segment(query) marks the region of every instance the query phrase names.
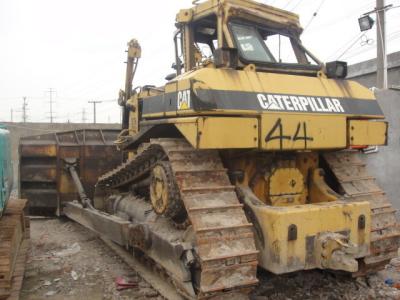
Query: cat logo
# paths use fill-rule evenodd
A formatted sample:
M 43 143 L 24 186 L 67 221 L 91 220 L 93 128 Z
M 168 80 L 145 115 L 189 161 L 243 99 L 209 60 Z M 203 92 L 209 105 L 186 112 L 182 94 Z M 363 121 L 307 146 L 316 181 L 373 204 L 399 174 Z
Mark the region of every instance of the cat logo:
M 257 97 L 261 106 L 263 109 L 276 110 L 280 110 L 282 109 L 274 97 L 270 95 L 268 95 L 268 99 L 264 94 L 258 94 Z
M 183 91 L 179 91 L 177 97 L 177 109 L 180 110 L 186 110 L 190 109 L 191 100 L 190 97 L 190 90 L 187 90 Z

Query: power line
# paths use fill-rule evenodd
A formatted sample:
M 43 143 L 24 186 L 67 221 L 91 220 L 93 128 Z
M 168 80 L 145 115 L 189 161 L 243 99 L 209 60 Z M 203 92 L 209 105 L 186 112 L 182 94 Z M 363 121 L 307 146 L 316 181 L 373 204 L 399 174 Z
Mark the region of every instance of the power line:
M 365 48 L 363 44 L 360 44 L 356 49 L 355 47 L 352 51 L 348 52 L 352 47 L 350 47 L 350 49 L 345 48 L 347 49 L 338 57 L 344 57 L 344 59 L 348 59 L 373 49 L 371 47 L 372 45 L 368 43 L 365 45 L 370 46 Z M 355 43 L 359 40 L 362 39 L 365 34 L 358 32 L 358 33 L 329 56 L 328 55 L 328 60 L 332 59 L 336 59 L 339 52 L 343 48 L 351 43 Z M 389 42 L 398 39 L 400 36 L 400 30 L 396 30 L 398 31 L 391 32 L 388 36 L 387 41 Z M 345 56 L 344 56 L 344 54 L 349 54 Z
M 316 10 L 313 14 L 309 21 L 305 27 L 303 31 L 304 32 L 310 25 L 317 15 L 325 1 L 326 0 L 321 0 L 321 3 L 320 4 Z
M 287 0 L 289 1 L 282 7 L 282 9 L 286 9 L 288 7 L 291 2 L 291 0 Z
M 336 50 L 330 55 L 329 54 L 328 59 L 335 58 L 336 58 L 337 53 L 342 49 L 346 47 L 356 39 L 358 39 L 360 37 L 361 33 L 359 32 L 357 32 L 357 34 L 351 38 L 351 39 L 347 41 Z
M 337 59 L 338 60 L 349 50 L 359 41 L 364 34 L 362 33 L 360 33 L 360 34 L 356 40 L 351 44 L 350 45 Z
M 82 110 L 82 123 L 86 123 L 87 118 L 86 117 L 86 111 L 84 107 Z
M 364 48 L 360 49 L 361 48 L 356 49 L 353 51 L 348 53 L 344 58 L 344 60 L 348 60 L 352 58 L 373 50 L 375 49 L 372 47 L 366 47 L 368 48 Z
M 347 56 L 344 57 L 345 60 L 347 60 L 360 55 L 361 54 L 372 51 L 373 50 L 372 45 L 368 45 L 370 46 L 366 48 L 360 48 L 354 49 L 354 51 L 349 52 Z M 392 37 L 387 39 L 388 42 L 395 40 L 400 38 L 400 36 L 396 36 L 398 37 Z
M 359 11 L 362 10 L 366 9 L 374 5 L 375 1 L 376 0 L 363 4 L 363 5 L 351 10 L 349 10 L 347 14 L 344 14 L 339 17 L 335 15 L 332 15 L 332 18 L 329 19 L 322 23 L 320 23 L 318 27 L 308 30 L 308 33 L 320 30 L 327 30 L 325 29 L 332 26 L 336 26 L 339 23 L 344 20 L 352 20 L 355 15 L 359 16 Z
M 290 9 L 290 11 L 292 11 L 293 12 L 299 5 L 300 4 L 304 1 L 300 0 L 299 1 L 295 6 Z
M 27 121 L 27 104 L 26 99 L 27 97 L 26 96 L 24 97 L 23 98 L 22 111 L 22 115 L 23 123 L 26 123 Z
M 282 8 L 282 9 L 290 11 L 294 11 L 295 7 L 296 9 L 302 1 L 303 0 L 298 0 L 298 1 L 292 8 L 288 8 L 290 7 L 288 6 L 294 2 L 296 1 L 294 0 L 289 0 Z
M 368 47 L 368 48 L 359 50 L 359 51 L 348 53 L 351 55 L 346 56 L 345 59 L 349 59 L 364 53 L 369 52 L 375 49 L 371 48 L 373 47 Z M 388 39 L 387 41 L 390 42 L 396 40 L 400 38 L 400 36 L 396 36 L 398 37 Z
M 47 91 L 49 94 L 49 98 L 50 112 L 49 110 L 50 116 L 49 115 L 50 120 L 50 123 L 53 123 L 54 116 L 53 115 L 53 93 L 56 93 L 54 92 L 56 91 L 51 88 L 50 87 L 48 91 Z
M 273 6 L 273 5 L 276 1 L 277 0 L 272 0 L 272 2 L 268 5 L 272 6 Z
M 103 102 L 101 101 L 88 101 L 88 103 L 92 103 L 93 105 L 93 123 L 96 124 L 96 104 L 101 103 Z

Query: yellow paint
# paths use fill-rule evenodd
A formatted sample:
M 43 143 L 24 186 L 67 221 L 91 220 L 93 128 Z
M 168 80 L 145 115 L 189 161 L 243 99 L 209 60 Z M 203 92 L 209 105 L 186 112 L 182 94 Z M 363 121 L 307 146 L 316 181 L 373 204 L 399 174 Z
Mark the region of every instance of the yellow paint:
M 133 40 L 134 43 L 136 41 L 137 44 L 133 43 L 133 45 L 128 48 L 128 56 L 131 57 L 136 58 L 140 58 L 141 56 L 141 48 L 139 44 L 138 44 L 136 40 Z
M 131 109 L 129 115 L 130 120 L 129 121 L 129 125 L 130 135 L 133 135 L 139 132 L 139 118 L 140 118 L 139 114 L 138 95 L 138 94 L 134 93 L 136 94 L 132 95 L 130 99 L 129 98 L 127 102 L 131 107 Z
M 246 13 L 251 16 L 240 15 L 242 18 L 253 19 L 255 18 L 260 19 L 266 19 L 282 26 L 290 26 L 291 28 L 300 30 L 299 18 L 297 14 L 254 1 L 248 0 L 211 0 L 202 2 L 190 9 L 181 9 L 176 16 L 176 21 L 179 23 L 186 24 L 187 22 L 199 20 L 210 14 L 216 14 L 223 11 L 225 15 L 234 16 L 240 13 Z
M 313 203 L 328 202 L 338 200 L 338 196 L 326 183 L 324 179 L 324 173 L 322 169 L 318 168 L 312 170 L 309 175 L 310 176 L 309 187 L 309 194 L 310 202 Z
M 362 120 L 350 120 L 348 128 L 349 132 L 349 144 L 352 146 L 375 145 L 387 145 L 388 123 L 386 122 L 378 121 L 374 122 Z
M 317 77 L 261 72 L 227 69 L 201 68 L 186 73 L 176 78 L 174 82 L 168 83 L 165 88 L 165 92 L 185 91 L 191 88 L 195 94 L 202 89 L 209 89 L 244 92 L 249 92 L 271 94 L 284 94 L 305 96 L 326 97 L 361 99 L 365 101 L 376 101 L 374 95 L 371 91 L 354 81 L 329 79 L 324 76 Z M 213 114 L 236 115 L 240 114 L 251 115 L 261 115 L 262 111 L 252 110 L 220 110 L 196 111 L 190 109 L 170 112 L 168 114 L 172 116 L 188 116 L 192 115 Z M 145 118 L 152 118 L 163 117 L 165 112 L 142 115 Z M 155 94 L 141 93 L 141 97 L 146 101 L 146 98 Z M 285 115 L 300 115 L 302 114 L 294 111 L 292 112 L 285 112 Z M 382 116 L 365 116 L 369 118 L 382 118 Z M 351 114 L 344 114 L 340 117 L 351 117 Z M 283 112 L 275 112 L 281 116 Z M 329 114 L 329 116 L 335 116 L 335 114 Z M 313 116 L 318 114 L 313 112 Z M 274 112 L 268 112 L 270 115 Z
M 322 232 L 335 232 L 350 231 L 350 241 L 358 247 L 357 257 L 362 257 L 368 254 L 370 239 L 370 207 L 369 202 L 359 202 L 347 203 L 336 201 L 327 203 L 299 205 L 301 206 L 276 207 L 261 205 L 253 205 L 252 209 L 258 221 L 264 236 L 264 245 L 258 245 L 260 266 L 274 273 L 279 274 L 304 269 L 309 269 L 317 267 L 312 263 L 307 263 L 306 242 L 307 237 L 310 237 Z M 288 241 L 288 229 L 291 224 L 297 225 L 297 239 L 292 241 Z M 366 222 L 365 229 L 358 229 L 358 217 L 364 214 Z
M 274 170 L 269 179 L 269 197 L 272 205 L 275 206 L 300 205 L 305 201 L 304 193 L 305 191 L 304 182 L 304 178 L 302 174 L 299 169 L 295 168 L 278 168 Z
M 197 142 L 198 130 L 198 118 L 190 118 L 190 122 L 189 123 L 186 119 L 183 123 L 179 118 L 175 124 L 175 125 L 183 135 L 186 139 L 194 148 L 198 148 Z
M 346 148 L 346 118 L 343 116 L 337 116 L 333 115 L 325 116 L 309 114 L 300 114 L 296 115 L 282 114 L 270 114 L 264 113 L 261 119 L 261 148 L 267 150 L 289 150 L 312 149 Z
M 236 184 L 242 187 L 250 187 L 255 196 L 263 203 L 268 205 L 281 206 L 296 205 L 317 202 L 319 201 L 310 197 L 308 191 L 312 178 L 310 177 L 313 171 L 318 168 L 318 154 L 315 152 L 300 152 L 295 155 L 279 156 L 273 153 L 261 152 L 247 152 L 239 154 L 235 151 L 223 153 L 224 160 L 228 169 L 233 170 L 243 170 L 243 177 Z
M 329 97 L 338 97 L 375 100 L 373 92 L 354 81 L 348 80 L 337 80 L 324 77 L 317 77 L 294 75 L 263 72 L 248 72 L 241 70 L 203 68 L 183 75 L 181 80 L 188 80 L 192 78 L 206 83 L 209 89 L 236 91 L 268 93 Z
M 337 200 L 337 196 L 326 184 L 319 168 L 318 150 L 329 149 L 344 149 L 351 145 L 383 144 L 386 140 L 387 123 L 350 119 L 355 118 L 376 119 L 384 116 L 364 116 L 345 114 L 309 113 L 292 111 L 268 112 L 261 108 L 252 110 L 233 110 L 213 109 L 194 111 L 190 98 L 204 90 L 231 91 L 254 93 L 254 100 L 257 104 L 257 93 L 340 98 L 376 101 L 373 92 L 353 81 L 329 79 L 324 73 L 323 66 L 316 70 L 302 70 L 310 76 L 292 74 L 295 70 L 285 69 L 279 66 L 270 69 L 240 62 L 238 69 L 218 68 L 212 63 L 201 63 L 194 45 L 194 31 L 204 18 L 212 15 L 216 15 L 216 24 L 209 24 L 216 29 L 219 47 L 234 47 L 234 42 L 227 24 L 234 17 L 276 28 L 284 28 L 296 37 L 301 31 L 298 15 L 248 0 L 211 0 L 202 2 L 190 9 L 181 10 L 177 16 L 177 21 L 183 30 L 181 35 L 184 68 L 186 72 L 176 77 L 162 88 L 142 91 L 131 102 L 132 106 L 138 107 L 137 99 L 145 101 L 149 97 L 166 93 L 178 93 L 177 110 L 143 115 L 140 121 L 138 111 L 132 113 L 130 134 L 137 133 L 141 121 L 145 122 L 149 119 L 156 119 L 167 124 L 174 124 L 187 141 L 196 149 L 224 149 L 220 153 L 227 165 L 228 170 L 243 170 L 243 177 L 236 186 L 250 188 L 256 201 L 247 204 L 255 216 L 255 234 L 260 257 L 260 266 L 275 273 L 282 273 L 319 267 L 307 239 L 324 232 L 349 232 L 350 241 L 357 246 L 357 257 L 364 257 L 368 255 L 370 240 L 370 207 L 368 202 L 357 202 L 345 203 Z M 297 225 L 297 239 L 288 241 L 288 228 L 292 225 Z M 364 214 L 366 225 L 364 229 L 358 229 L 358 217 Z M 210 99 L 214 101 L 229 101 L 229 99 Z M 207 22 L 212 22 L 213 18 L 208 18 Z M 132 151 L 128 157 L 135 156 Z M 261 232 L 263 239 L 258 238 Z
M 346 117 L 338 115 L 294 114 L 287 114 L 283 115 L 275 112 L 261 114 L 261 131 L 258 133 L 258 122 L 256 118 L 236 117 L 210 117 L 178 118 L 168 119 L 167 123 L 175 123 L 177 127 L 193 146 L 201 149 L 220 148 L 260 148 L 266 150 L 301 150 L 324 149 L 343 149 L 350 145 L 386 145 L 387 122 L 378 122 L 354 120 L 349 120 L 347 126 Z M 187 119 L 191 119 L 191 124 L 187 124 Z
M 191 21 L 193 17 L 193 9 L 181 9 L 177 15 L 176 18 L 178 22 L 183 23 L 187 23 Z
M 261 132 L 250 131 L 249 126 L 258 126 L 257 118 L 241 117 L 219 117 L 220 111 L 197 113 L 198 117 L 191 117 L 166 119 L 165 123 L 175 123 L 177 127 L 188 140 L 198 148 L 205 149 L 213 148 L 215 144 L 217 149 L 225 148 L 259 148 L 265 150 L 302 150 L 325 149 L 343 149 L 349 146 L 372 145 L 387 145 L 387 122 L 360 120 L 349 120 L 343 115 L 325 115 L 298 113 L 291 114 L 287 113 L 271 112 L 261 114 Z M 144 117 L 159 117 L 163 116 L 176 117 L 175 111 L 161 114 L 148 114 Z M 196 142 L 199 124 L 205 127 L 200 138 L 201 143 Z M 136 113 L 131 113 L 131 129 L 135 130 L 136 117 Z M 179 113 L 184 115 L 188 113 L 195 114 L 194 110 L 183 110 Z M 195 120 L 192 125 L 185 124 L 187 119 Z M 282 126 L 282 148 L 280 138 L 280 130 Z M 215 124 L 215 130 L 210 128 L 210 124 Z M 244 143 L 241 147 L 239 142 L 241 138 Z M 236 112 L 245 115 L 242 110 Z M 225 119 L 226 125 L 220 121 Z M 269 141 L 265 140 L 269 134 Z M 306 137 L 303 133 L 306 128 Z M 249 124 L 247 120 L 252 120 Z
M 175 125 L 185 137 L 195 148 L 204 149 L 243 148 L 258 148 L 258 120 L 255 118 L 243 118 L 221 117 L 199 117 L 197 118 L 191 118 L 180 123 L 180 119 L 175 119 Z

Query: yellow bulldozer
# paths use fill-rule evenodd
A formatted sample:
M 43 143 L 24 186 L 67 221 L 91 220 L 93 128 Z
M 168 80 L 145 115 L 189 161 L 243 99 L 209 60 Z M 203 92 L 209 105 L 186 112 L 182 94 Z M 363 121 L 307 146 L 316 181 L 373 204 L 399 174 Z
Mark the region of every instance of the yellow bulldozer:
M 249 0 L 208 0 L 179 11 L 176 18 L 174 73 L 167 76 L 167 83 L 160 87 L 148 85 L 134 88 L 133 81 L 141 53 L 139 41 L 129 41 L 125 89 L 120 91 L 118 103 L 124 108 L 122 130 L 115 143 L 125 158 L 122 164 L 101 176 L 97 182 L 93 200 L 81 193 L 81 202 L 64 202 L 63 212 L 71 218 L 148 258 L 168 275 L 179 292 L 187 298 L 208 298 L 227 293 L 247 293 L 257 284 L 257 267 L 278 274 L 317 268 L 347 271 L 356 276 L 382 269 L 397 253 L 400 237 L 394 210 L 359 156 L 360 149 L 373 145 L 387 145 L 388 125 L 373 93 L 356 82 L 346 80 L 347 64 L 340 61 L 321 63 L 300 41 L 302 30 L 296 14 Z M 73 166 L 66 168 L 73 174 Z

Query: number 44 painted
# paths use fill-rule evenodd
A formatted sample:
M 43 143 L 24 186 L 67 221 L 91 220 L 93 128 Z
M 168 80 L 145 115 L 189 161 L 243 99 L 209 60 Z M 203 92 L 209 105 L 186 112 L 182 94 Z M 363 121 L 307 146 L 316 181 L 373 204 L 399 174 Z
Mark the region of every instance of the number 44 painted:
M 298 122 L 296 130 L 293 136 L 289 135 L 284 135 L 283 131 L 283 127 L 281 118 L 278 118 L 274 125 L 268 133 L 265 138 L 265 142 L 267 143 L 273 140 L 279 140 L 280 144 L 280 149 L 283 149 L 283 141 L 286 140 L 290 140 L 294 141 L 303 140 L 304 142 L 304 149 L 307 149 L 307 142 L 310 141 L 314 141 L 313 137 L 307 135 L 307 123 L 305 122 Z

